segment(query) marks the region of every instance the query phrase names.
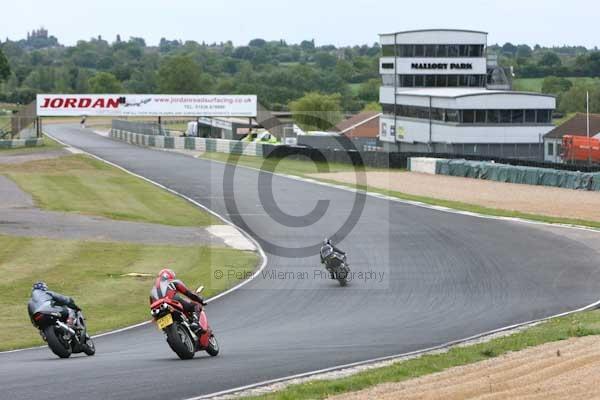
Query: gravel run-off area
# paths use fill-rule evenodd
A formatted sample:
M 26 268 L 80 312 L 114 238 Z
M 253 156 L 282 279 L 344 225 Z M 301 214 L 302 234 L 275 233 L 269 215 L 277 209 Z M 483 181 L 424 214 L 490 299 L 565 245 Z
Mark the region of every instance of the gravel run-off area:
M 399 192 L 407 194 L 454 201 L 496 209 L 515 211 L 531 214 L 592 221 L 600 221 L 600 192 L 581 191 L 569 189 L 495 182 L 468 178 L 454 177 L 407 172 L 381 172 L 366 172 L 366 182 L 359 182 L 372 187 Z M 358 176 L 353 172 L 330 173 L 315 174 L 311 177 L 332 180 L 344 183 L 355 184 Z
M 600 337 L 591 336 L 546 344 L 541 346 L 509 354 L 493 359 L 461 367 L 452 368 L 443 372 L 403 382 L 383 384 L 357 392 L 336 396 L 330 399 L 344 400 L 379 399 L 383 400 L 400 399 L 406 400 L 417 399 L 443 399 L 447 400 L 472 399 L 541 399 L 545 400 L 562 399 L 600 399 Z

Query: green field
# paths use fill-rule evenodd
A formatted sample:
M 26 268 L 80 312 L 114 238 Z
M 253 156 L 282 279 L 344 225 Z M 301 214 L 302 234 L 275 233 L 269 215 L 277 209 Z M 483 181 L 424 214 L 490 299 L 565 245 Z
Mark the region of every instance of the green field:
M 155 223 L 176 226 L 204 226 L 219 223 L 216 218 L 180 198 L 158 189 L 153 185 L 123 172 L 100 161 L 81 155 L 71 155 L 64 157 L 30 162 L 18 165 L 0 165 L 0 174 L 4 174 L 12 179 L 25 191 L 33 195 L 37 205 L 44 209 L 55 211 L 75 212 L 85 214 L 102 216 L 113 219 Z
M 223 162 L 235 163 L 239 165 L 282 174 L 295 175 L 305 177 L 310 174 L 322 172 L 337 172 L 360 171 L 363 167 L 356 167 L 350 164 L 338 163 L 311 162 L 310 160 L 278 159 L 273 158 L 265 159 L 261 157 L 247 156 L 238 156 L 222 153 L 210 152 L 212 153 L 204 153 L 201 157 L 207 159 Z M 386 171 L 390 169 L 379 169 L 368 167 L 364 167 L 364 171 Z
M 257 254 L 224 248 L 159 246 L 149 246 L 125 243 L 103 243 L 0 236 L 0 272 L 4 278 L 0 283 L 3 298 L 0 310 L 0 351 L 42 344 L 37 330 L 31 326 L 26 309 L 32 283 L 44 279 L 52 289 L 72 296 L 83 309 L 88 321 L 88 327 L 93 334 L 149 320 L 148 295 L 154 277 L 136 278 L 121 276 L 130 273 L 145 273 L 154 275 L 166 265 L 175 270 L 180 278 L 191 286 L 207 285 L 205 295 L 210 296 L 240 282 L 212 279 L 212 268 L 226 265 L 228 269 L 239 270 L 241 274 L 253 271 L 257 263 Z
M 385 367 L 362 372 L 352 376 L 335 380 L 312 381 L 307 383 L 292 385 L 281 391 L 253 397 L 245 397 L 245 399 L 262 400 L 269 400 L 278 399 L 285 400 L 324 399 L 338 394 L 356 391 L 379 384 L 389 382 L 399 382 L 429 374 L 440 372 L 453 367 L 469 364 L 497 357 L 507 353 L 546 343 L 559 341 L 574 337 L 580 337 L 600 334 L 600 311 L 593 311 L 569 316 L 550 321 L 510 336 L 493 340 L 489 342 L 465 347 L 455 347 L 445 353 L 424 356 Z
M 258 261 L 256 253 L 223 248 L 199 246 L 157 246 L 126 243 L 99 243 L 91 241 L 60 240 L 16 237 L 0 235 L 0 274 L 6 278 L 0 284 L 0 289 L 3 293 L 3 306 L 0 310 L 0 350 L 40 344 L 39 336 L 28 320 L 26 306 L 32 282 L 43 279 L 47 281 L 52 289 L 72 295 L 84 309 L 92 332 L 96 333 L 148 320 L 148 294 L 153 278 L 123 277 L 129 273 L 155 274 L 166 265 L 172 268 L 190 285 L 206 284 L 208 297 L 239 282 L 211 279 L 213 268 L 226 266 L 239 272 L 240 279 L 255 269 Z M 0 164 L 0 173 L 14 180 L 23 189 L 33 195 L 37 205 L 44 209 L 102 216 L 114 219 L 157 223 L 176 226 L 204 226 L 220 222 L 213 216 L 178 197 L 94 159 L 80 155 L 72 155 L 59 158 L 34 161 L 21 164 Z
M 513 80 L 513 89 L 519 91 L 542 92 L 542 87 L 544 78 L 522 78 Z M 573 78 L 566 78 L 575 84 L 583 82 L 587 84 L 590 84 L 594 82 L 600 83 L 600 78 L 582 77 L 577 77 Z

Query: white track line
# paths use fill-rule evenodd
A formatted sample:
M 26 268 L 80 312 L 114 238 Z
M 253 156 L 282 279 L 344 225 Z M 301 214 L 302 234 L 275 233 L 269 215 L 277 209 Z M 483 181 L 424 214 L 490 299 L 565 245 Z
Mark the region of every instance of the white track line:
M 184 199 L 221 220 L 226 224 L 241 232 L 244 236 L 254 244 L 263 261 L 260 266 L 250 278 L 223 292 L 206 300 L 208 304 L 242 287 L 260 275 L 268 263 L 268 258 L 261 245 L 255 239 L 242 229 L 238 227 L 230 221 L 191 198 L 150 179 L 137 174 L 107 160 L 78 148 L 68 145 L 57 138 L 45 132 L 44 134 L 66 147 L 71 148 L 76 150 L 77 154 L 84 154 L 110 165 L 129 174 L 152 184 L 164 190 Z M 98 338 L 119 333 L 137 328 L 148 324 L 152 321 L 148 321 L 94 336 L 92 338 Z M 38 346 L 34 347 L 0 352 L 0 355 L 4 354 L 13 353 L 42 348 L 46 346 Z
M 312 376 L 316 376 L 330 372 L 342 370 L 355 367 L 395 360 L 413 356 L 424 355 L 431 352 L 445 349 L 488 336 L 522 327 L 581 312 L 596 308 L 600 305 L 599 301 L 588 306 L 575 310 L 536 320 L 504 327 L 469 337 L 426 349 L 400 354 L 361 361 L 303 373 L 274 379 L 209 394 L 185 399 L 183 400 L 201 400 L 244 392 L 248 390 L 302 378 L 307 378 Z M 358 370 L 357 374 L 362 372 Z M 336 379 L 327 379 L 331 381 Z
M 600 301 L 594 303 L 579 309 L 536 320 L 520 323 L 486 332 L 467 338 L 454 341 L 427 349 L 401 354 L 389 356 L 336 366 L 325 369 L 298 374 L 261 382 L 236 388 L 201 396 L 188 398 L 184 400 L 199 400 L 231 394 L 268 385 L 344 369 L 387 361 L 405 357 L 424 354 L 499 333 L 521 327 L 592 309 L 600 306 Z M 279 173 L 269 172 L 273 175 L 304 182 L 338 189 L 354 193 L 363 193 L 368 196 L 385 200 L 402 203 L 443 212 L 488 219 L 547 226 L 581 230 L 600 233 L 600 230 L 594 228 L 574 225 L 536 221 L 512 217 L 504 217 L 488 215 L 448 208 L 415 201 L 406 200 L 379 193 L 365 191 L 343 185 L 338 185 L 320 181 L 314 179 Z M 178 152 L 175 153 L 209 162 L 214 162 L 226 165 L 230 163 L 202 158 Z M 234 166 L 261 172 L 267 172 L 260 169 L 236 164 Z M 168 149 L 157 149 L 162 151 L 173 152 Z
M 553 316 L 509 326 L 486 332 L 464 339 L 462 339 L 427 349 L 401 354 L 389 356 L 336 366 L 325 369 L 312 371 L 261 382 L 223 391 L 196 397 L 189 398 L 184 400 L 200 400 L 225 395 L 272 384 L 358 366 L 372 364 L 413 355 L 418 355 L 433 351 L 442 349 L 473 340 L 505 331 L 589 310 L 600 306 L 600 301 L 594 303 L 576 310 L 559 314 Z M 405 200 L 382 194 L 365 192 L 367 196 L 408 204 L 440 211 L 489 219 L 494 219 L 574 229 L 580 229 L 600 233 L 600 230 L 581 226 L 562 224 L 555 224 L 528 220 L 519 218 L 499 217 L 451 209 L 446 207 L 434 206 L 424 203 Z M 236 226 L 224 218 L 186 196 L 153 181 L 129 171 L 122 167 L 89 153 L 84 153 L 118 168 L 132 175 L 145 180 L 183 198 L 204 209 L 231 225 Z M 223 296 L 243 286 L 260 274 L 267 264 L 267 258 L 260 244 L 240 228 L 240 231 L 256 243 L 264 262 L 260 269 L 248 280 L 211 299 L 211 301 Z M 283 174 L 271 173 L 287 178 L 339 189 L 356 193 L 359 190 L 340 185 L 336 185 L 305 178 Z M 146 324 L 146 323 L 104 334 L 103 335 L 113 334 Z M 214 160 L 202 159 L 202 160 L 224 164 L 228 163 Z M 46 133 L 51 138 L 66 146 L 63 142 Z M 244 168 L 261 171 L 257 168 L 240 166 Z

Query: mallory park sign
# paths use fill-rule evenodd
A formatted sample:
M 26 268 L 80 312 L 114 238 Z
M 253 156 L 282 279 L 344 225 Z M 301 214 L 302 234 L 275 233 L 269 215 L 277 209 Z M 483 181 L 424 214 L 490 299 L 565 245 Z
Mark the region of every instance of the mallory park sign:
M 415 70 L 473 70 L 473 63 L 412 63 L 411 68 Z
M 37 116 L 49 116 L 177 116 L 233 117 L 257 117 L 257 96 L 253 95 L 173 95 L 103 94 L 39 94 L 37 98 Z

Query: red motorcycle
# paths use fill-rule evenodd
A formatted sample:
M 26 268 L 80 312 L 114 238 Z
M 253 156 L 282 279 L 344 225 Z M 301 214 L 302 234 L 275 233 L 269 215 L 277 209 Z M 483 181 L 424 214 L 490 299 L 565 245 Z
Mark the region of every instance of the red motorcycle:
M 173 299 L 163 298 L 150 305 L 151 313 L 159 329 L 165 333 L 167 342 L 172 350 L 182 359 L 192 359 L 197 351 L 205 351 L 213 357 L 218 355 L 219 351 L 219 345 L 209 325 L 204 309 L 201 312 L 199 319 L 200 330 L 196 333 L 190 328 L 191 319 L 185 311 L 181 303 Z M 196 293 L 200 293 L 203 289 L 201 286 Z

